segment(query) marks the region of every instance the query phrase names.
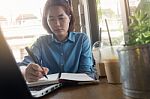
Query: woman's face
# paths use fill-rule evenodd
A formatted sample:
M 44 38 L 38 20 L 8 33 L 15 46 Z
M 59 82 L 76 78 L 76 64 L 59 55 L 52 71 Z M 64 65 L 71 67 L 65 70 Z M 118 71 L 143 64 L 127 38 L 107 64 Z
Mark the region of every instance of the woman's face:
M 51 30 L 55 35 L 55 36 L 59 38 L 60 37 L 66 37 L 68 34 L 69 25 L 70 19 L 69 17 L 65 12 L 62 6 L 52 6 L 49 10 L 48 12 L 47 19 L 48 24 Z

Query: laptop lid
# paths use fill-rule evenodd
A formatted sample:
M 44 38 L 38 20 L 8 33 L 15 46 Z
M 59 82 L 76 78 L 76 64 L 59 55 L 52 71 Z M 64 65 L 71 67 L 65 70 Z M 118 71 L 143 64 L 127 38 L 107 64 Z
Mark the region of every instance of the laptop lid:
M 2 33 L 1 28 L 0 30 L 0 99 L 31 99 L 32 97 L 30 91 L 29 92 L 28 88 L 19 68 L 16 63 L 15 58 L 14 58 L 12 53 L 8 46 L 6 41 Z
M 28 87 L 24 78 L 22 75 L 20 70 L 10 49 L 2 33 L 1 28 L 0 31 L 0 99 L 31 99 L 41 97 L 57 89 L 63 85 L 60 83 L 58 84 L 48 85 L 40 90 L 36 91 L 30 91 Z M 39 87 L 41 87 L 40 85 Z

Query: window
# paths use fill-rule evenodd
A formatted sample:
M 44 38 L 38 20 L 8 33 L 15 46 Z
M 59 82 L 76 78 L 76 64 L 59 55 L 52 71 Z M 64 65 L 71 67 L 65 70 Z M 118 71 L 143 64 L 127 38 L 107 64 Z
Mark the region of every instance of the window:
M 40 36 L 41 35 L 46 34 L 46 31 L 43 29 L 41 21 L 42 16 L 41 12 L 42 14 L 43 7 L 46 0 L 0 0 L 0 22 L 2 29 L 2 30 L 7 41 L 10 46 L 17 61 L 21 61 L 26 53 L 26 52 L 24 49 L 25 46 L 30 46 L 36 38 Z
M 120 6 L 120 0 L 97 0 L 97 9 L 98 13 L 99 25 L 101 27 L 102 31 L 101 35 L 102 37 L 102 41 L 104 46 L 110 45 L 108 34 L 108 32 L 109 30 L 110 34 L 113 46 L 114 45 L 119 45 L 124 43 L 123 28 L 121 13 Z M 108 30 L 107 32 L 107 27 L 108 25 Z M 107 22 L 107 26 L 106 25 Z
M 135 12 L 137 7 L 138 7 L 139 3 L 141 0 L 128 0 L 129 4 L 129 10 L 131 15 Z
M 140 9 L 145 12 L 149 14 L 150 15 L 149 9 L 150 11 L 150 5 L 149 7 L 150 3 L 150 0 L 128 0 L 129 4 L 129 8 L 131 16 L 133 14 L 134 14 L 135 11 Z

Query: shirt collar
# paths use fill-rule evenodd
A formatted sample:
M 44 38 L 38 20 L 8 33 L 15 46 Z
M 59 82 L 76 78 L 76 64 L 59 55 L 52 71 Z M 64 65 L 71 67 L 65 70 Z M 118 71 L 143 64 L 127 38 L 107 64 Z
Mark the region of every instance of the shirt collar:
M 69 40 L 73 42 L 75 42 L 75 37 L 73 32 L 70 32 L 68 37 L 68 41 Z
M 68 37 L 64 42 L 68 41 L 75 42 L 75 37 L 73 32 L 69 32 Z M 55 37 L 53 33 L 52 36 L 52 42 L 63 43 L 59 41 L 55 38 Z

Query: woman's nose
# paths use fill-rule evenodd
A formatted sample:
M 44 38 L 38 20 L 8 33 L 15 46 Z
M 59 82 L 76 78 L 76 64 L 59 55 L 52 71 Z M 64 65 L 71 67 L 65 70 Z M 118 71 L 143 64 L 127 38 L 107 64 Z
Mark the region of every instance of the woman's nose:
M 60 22 L 57 18 L 55 21 L 55 25 L 58 26 L 60 26 Z

